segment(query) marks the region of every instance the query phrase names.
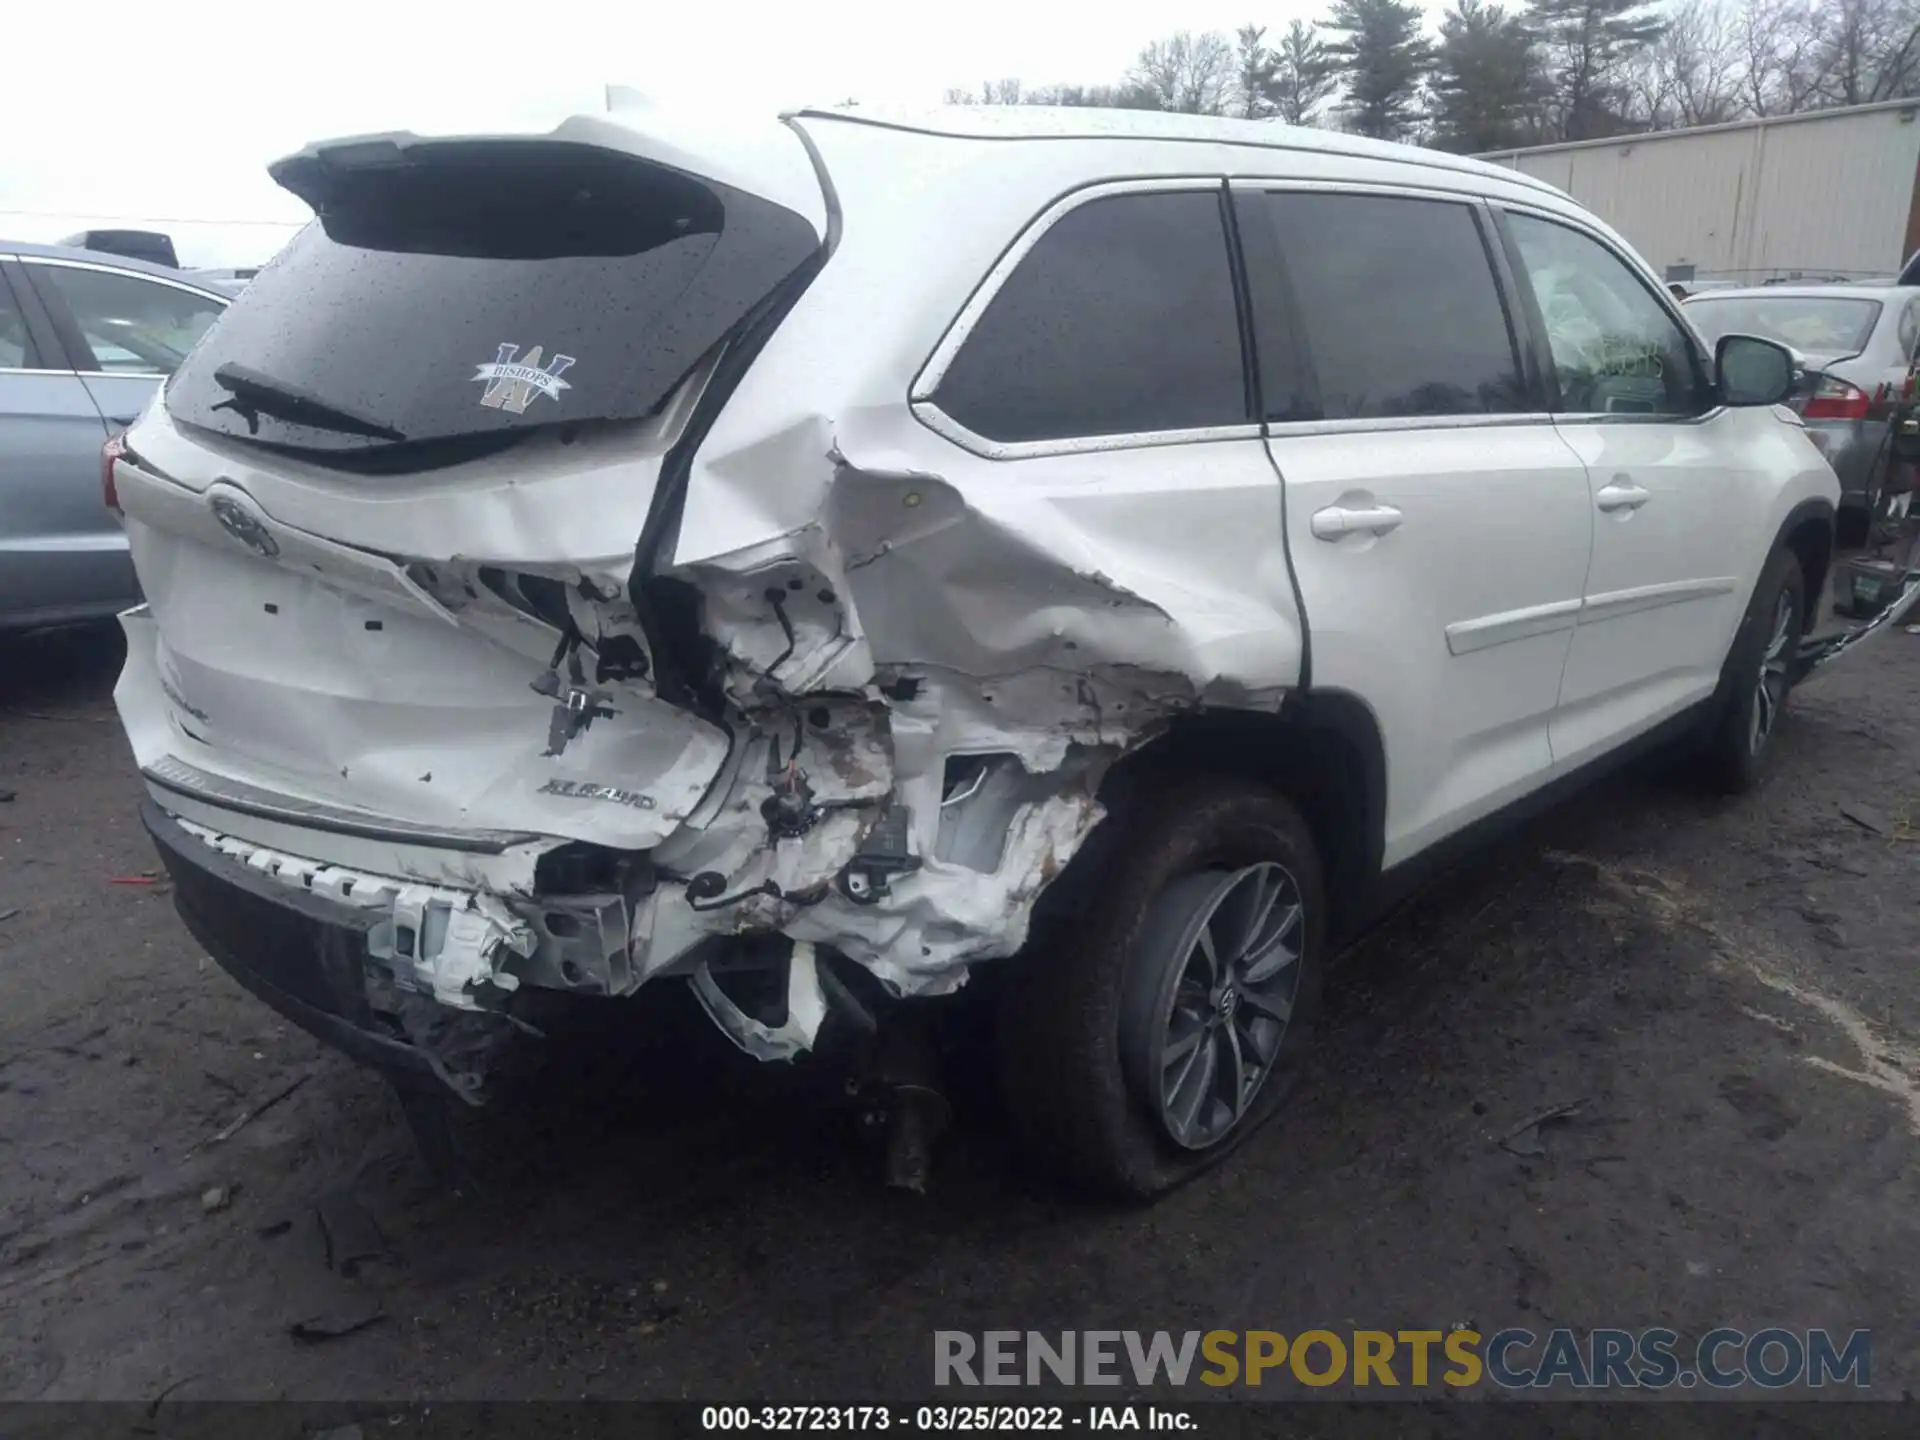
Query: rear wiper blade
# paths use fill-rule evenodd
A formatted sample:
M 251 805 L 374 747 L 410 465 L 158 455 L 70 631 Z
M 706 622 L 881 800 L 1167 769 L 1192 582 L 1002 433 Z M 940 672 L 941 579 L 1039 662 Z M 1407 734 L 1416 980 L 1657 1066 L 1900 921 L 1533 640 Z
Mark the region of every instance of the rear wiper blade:
M 247 421 L 250 433 L 257 433 L 261 413 L 314 428 L 399 442 L 407 439 L 402 432 L 323 401 L 289 384 L 237 364 L 229 363 L 218 366 L 211 378 L 231 396 L 213 409 L 232 408 Z

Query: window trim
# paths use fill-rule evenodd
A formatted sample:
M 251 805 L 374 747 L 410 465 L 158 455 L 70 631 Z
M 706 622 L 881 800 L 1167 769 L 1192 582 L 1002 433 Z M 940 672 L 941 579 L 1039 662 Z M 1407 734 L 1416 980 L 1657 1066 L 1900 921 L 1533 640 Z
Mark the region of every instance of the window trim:
M 191 283 L 142 271 L 129 270 L 124 267 L 108 263 L 78 260 L 65 257 L 30 254 L 0 253 L 0 261 L 14 261 L 24 266 L 40 265 L 61 268 L 96 271 L 146 281 L 171 288 L 179 289 L 223 305 L 230 304 L 233 298 Z
M 1717 418 L 1728 409 L 1719 398 L 1713 367 L 1700 347 L 1699 338 L 1679 304 L 1643 263 L 1626 255 L 1604 235 L 1578 217 L 1534 205 L 1502 199 L 1490 202 L 1492 217 L 1512 271 L 1520 304 L 1542 358 L 1551 418 L 1558 424 L 1603 425 L 1701 425 Z M 1562 227 L 1593 242 L 1634 278 L 1675 328 L 1693 361 L 1697 393 L 1704 402 L 1703 408 L 1689 415 L 1578 411 L 1565 408 L 1544 319 L 1517 240 L 1507 216 L 1518 215 Z
M 1294 277 L 1263 208 L 1240 203 L 1274 192 L 1313 192 L 1448 203 L 1465 207 L 1482 247 L 1501 311 L 1516 369 L 1532 409 L 1501 414 L 1320 418 L 1293 421 L 1266 418 L 1266 396 L 1259 397 L 1265 433 L 1274 438 L 1485 427 L 1495 425 L 1538 425 L 1552 422 L 1538 339 L 1522 306 L 1531 293 L 1519 291 L 1489 197 L 1475 192 L 1394 181 L 1257 175 L 1232 177 L 1229 184 L 1238 215 L 1258 237 L 1247 244 L 1250 257 L 1256 248 L 1264 253 L 1261 262 L 1273 267 L 1284 292 L 1291 364 L 1298 368 L 1304 387 L 1319 404 L 1319 374 L 1294 301 Z M 1256 337 L 1260 329 L 1257 314 L 1251 320 Z
M 1026 256 L 1055 225 L 1082 206 L 1116 196 L 1159 193 L 1190 193 L 1211 196 L 1225 205 L 1227 182 L 1223 175 L 1192 174 L 1103 180 L 1065 192 L 1036 215 L 997 258 L 945 330 L 908 387 L 908 407 L 923 425 L 969 452 L 993 461 L 1260 438 L 1262 426 L 1250 420 L 1231 425 L 1020 441 L 997 441 L 977 434 L 939 406 L 933 397 L 949 368 L 994 299 Z M 1255 358 L 1248 353 L 1241 284 L 1228 226 L 1229 212 L 1221 211 L 1222 253 L 1230 269 L 1243 376 L 1247 376 Z
M 13 259 L 19 264 L 27 284 L 32 288 L 64 348 L 75 362 L 86 361 L 87 365 L 64 372 L 90 378 L 166 381 L 170 373 L 158 371 L 110 371 L 97 368 L 97 357 L 64 292 L 50 282 L 44 282 L 32 273 L 35 266 L 95 272 L 171 288 L 212 303 L 218 316 L 233 300 L 199 286 L 111 264 L 48 256 L 25 254 L 11 256 L 0 255 L 0 260 Z
M 70 364 L 63 340 L 31 282 L 19 269 L 17 258 L 10 253 L 0 253 L 0 297 L 7 298 L 21 316 L 27 332 L 28 349 L 23 358 L 33 363 L 21 366 L 0 368 L 0 374 L 73 376 L 77 373 Z

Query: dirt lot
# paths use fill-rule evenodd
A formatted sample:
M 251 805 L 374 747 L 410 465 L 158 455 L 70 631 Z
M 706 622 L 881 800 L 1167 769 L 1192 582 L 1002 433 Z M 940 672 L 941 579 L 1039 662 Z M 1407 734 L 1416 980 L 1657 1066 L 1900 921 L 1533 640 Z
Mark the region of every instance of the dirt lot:
M 454 1202 L 426 1185 L 384 1085 L 280 1022 L 200 955 L 173 914 L 158 869 L 136 816 L 137 784 L 108 700 L 118 647 L 110 633 L 0 641 L 0 1398 L 759 1397 L 842 1400 L 925 1393 L 935 1328 L 1246 1328 L 1669 1324 L 1694 1338 L 1715 1324 L 1873 1327 L 1876 1392 L 1920 1388 L 1914 1257 L 1920 1250 L 1920 848 L 1901 821 L 1920 821 L 1920 639 L 1900 634 L 1799 692 L 1773 781 L 1741 803 L 1707 802 L 1650 773 L 1607 785 L 1444 882 L 1335 972 L 1319 1059 L 1289 1112 L 1227 1167 L 1149 1211 L 1095 1210 L 1026 1177 L 989 1121 L 966 1125 L 942 1153 L 933 1196 L 917 1203 L 883 1192 L 840 1115 L 817 1104 L 831 1077 L 758 1068 L 695 1025 L 640 1062 L 588 1046 L 483 1197 Z M 1531 1115 L 1576 1100 L 1585 1108 L 1542 1132 L 1545 1154 L 1523 1158 L 1498 1143 Z M 331 1341 L 294 1338 L 295 1321 L 342 1329 L 378 1315 L 368 1327 Z M 299 1088 L 222 1143 L 223 1128 L 296 1082 Z

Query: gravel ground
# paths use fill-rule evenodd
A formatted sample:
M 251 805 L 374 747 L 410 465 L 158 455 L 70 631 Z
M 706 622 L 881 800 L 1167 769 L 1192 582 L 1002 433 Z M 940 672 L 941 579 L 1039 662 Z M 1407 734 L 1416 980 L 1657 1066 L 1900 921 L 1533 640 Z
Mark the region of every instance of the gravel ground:
M 1450 876 L 1335 969 L 1318 1058 L 1288 1111 L 1227 1166 L 1149 1210 L 1096 1209 L 1054 1193 L 1022 1171 L 990 1115 L 967 1119 L 941 1152 L 933 1195 L 916 1202 L 881 1191 L 818 1066 L 779 1071 L 735 1056 L 670 994 L 642 1014 L 643 1055 L 583 1044 L 539 1107 L 498 1121 L 512 1156 L 479 1197 L 456 1201 L 426 1183 L 384 1084 L 277 1020 L 195 948 L 153 880 L 159 867 L 134 813 L 139 790 L 108 698 L 119 650 L 110 631 L 0 640 L 0 1399 L 758 1397 L 835 1400 L 925 1395 L 935 1329 L 1438 1327 L 1668 1325 L 1695 1339 L 1714 1324 L 1872 1327 L 1876 1393 L 1920 1388 L 1914 1269 L 1920 1196 L 1920 843 L 1920 638 L 1897 634 L 1797 694 L 1778 770 L 1759 795 L 1707 801 L 1651 771 L 1608 783 Z M 1529 1157 L 1499 1144 L 1530 1116 L 1578 1101 Z M 238 1116 L 285 1097 L 223 1141 Z

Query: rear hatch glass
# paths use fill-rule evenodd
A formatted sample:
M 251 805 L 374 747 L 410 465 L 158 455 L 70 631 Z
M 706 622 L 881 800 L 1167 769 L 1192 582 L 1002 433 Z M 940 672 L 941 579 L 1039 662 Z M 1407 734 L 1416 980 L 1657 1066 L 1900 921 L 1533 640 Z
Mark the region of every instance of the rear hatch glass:
M 1866 346 L 1881 313 L 1881 302 L 1857 297 L 1759 296 L 1691 300 L 1685 311 L 1711 342 L 1729 334 L 1749 334 L 1776 341 L 1805 354 L 1836 358 L 1858 355 Z
M 273 167 L 276 180 L 313 205 L 317 218 L 246 289 L 168 385 L 166 407 L 179 422 L 345 466 L 445 447 L 489 449 L 545 424 L 640 419 L 657 409 L 694 365 L 816 252 L 822 241 L 806 218 L 747 192 L 607 149 L 571 141 L 388 141 L 300 155 Z

